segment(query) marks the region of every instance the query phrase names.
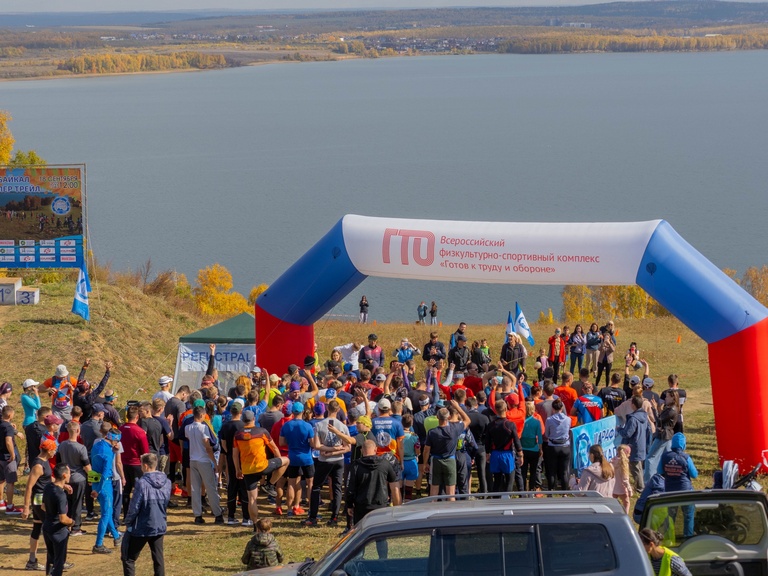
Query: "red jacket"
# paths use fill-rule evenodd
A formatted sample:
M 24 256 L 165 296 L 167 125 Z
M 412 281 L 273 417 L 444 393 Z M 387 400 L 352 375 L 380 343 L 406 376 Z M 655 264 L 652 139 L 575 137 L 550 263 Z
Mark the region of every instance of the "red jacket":
M 120 429 L 121 435 L 121 442 L 125 450 L 121 455 L 121 460 L 124 466 L 141 466 L 141 461 L 140 459 L 143 454 L 149 453 L 149 447 L 146 433 L 138 424 L 129 422 L 123 425 Z
M 561 336 L 556 336 L 552 335 L 548 340 L 549 346 L 549 353 L 548 358 L 550 362 L 558 361 L 560 363 L 564 363 L 566 356 L 566 349 L 567 343 L 565 339 Z M 555 356 L 555 343 L 558 338 L 560 341 L 560 352 L 557 358 Z

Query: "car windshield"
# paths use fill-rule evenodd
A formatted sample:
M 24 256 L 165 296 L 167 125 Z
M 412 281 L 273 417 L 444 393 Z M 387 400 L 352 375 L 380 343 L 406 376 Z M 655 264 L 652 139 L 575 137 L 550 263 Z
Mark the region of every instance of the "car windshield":
M 646 519 L 645 526 L 661 533 L 663 537 L 663 545 L 669 547 L 677 547 L 690 538 L 702 535 L 715 535 L 728 540 L 736 545 L 756 545 L 762 540 L 766 532 L 766 512 L 760 503 L 741 500 L 721 500 L 717 502 L 696 500 L 686 501 L 682 499 L 673 506 L 657 504 L 651 504 Z

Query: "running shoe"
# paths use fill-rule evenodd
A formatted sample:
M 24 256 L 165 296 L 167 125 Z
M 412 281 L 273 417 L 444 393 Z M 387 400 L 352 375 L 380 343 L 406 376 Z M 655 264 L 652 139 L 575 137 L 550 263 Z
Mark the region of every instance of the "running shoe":
M 116 547 L 120 546 L 121 542 L 122 542 L 124 533 L 118 533 L 118 537 L 114 540 L 114 546 Z
M 7 507 L 6 503 L 4 500 L 0 500 L 0 511 L 6 511 Z
M 22 513 L 22 509 L 14 506 L 12 505 L 8 505 L 5 510 L 5 514 L 10 515 L 21 515 Z
M 196 516 L 194 519 L 194 523 L 197 524 L 205 524 L 205 519 L 201 516 Z
M 91 521 L 98 520 L 99 516 L 96 514 L 92 512 L 86 514 L 85 519 L 87 521 Z
M 301 524 L 306 527 L 316 527 L 318 526 L 318 522 L 316 518 L 308 518 L 301 523 Z
M 243 520 L 241 524 L 242 527 L 253 527 L 253 521 L 249 519 L 247 520 Z
M 74 563 L 65 563 L 63 567 L 63 571 L 67 571 L 74 567 Z
M 300 506 L 292 508 L 295 515 L 302 515 L 306 514 L 306 511 Z
M 82 530 L 72 530 L 70 533 L 70 537 L 73 537 L 82 536 L 86 533 Z
M 281 506 L 276 506 L 275 510 L 274 510 L 273 514 L 277 516 L 283 516 L 284 514 L 283 510 Z
M 236 525 L 240 523 L 234 518 L 228 518 L 226 522 L 227 525 Z
M 220 516 L 216 516 L 214 520 L 214 524 L 220 525 L 224 524 L 224 520 L 222 515 L 218 515 Z
M 338 526 L 338 519 L 336 516 L 332 516 L 328 521 L 326 524 L 330 527 L 334 527 Z
M 95 554 L 102 554 L 107 555 L 112 553 L 112 550 L 111 550 L 103 545 L 99 546 L 94 546 L 92 549 L 92 553 Z
M 36 560 L 32 561 L 28 561 L 25 566 L 25 570 L 30 571 L 41 571 L 45 572 L 45 565 L 41 564 Z
M 262 488 L 265 494 L 272 497 L 276 497 L 276 491 L 275 487 L 270 484 L 266 483 L 268 484 L 264 484 Z

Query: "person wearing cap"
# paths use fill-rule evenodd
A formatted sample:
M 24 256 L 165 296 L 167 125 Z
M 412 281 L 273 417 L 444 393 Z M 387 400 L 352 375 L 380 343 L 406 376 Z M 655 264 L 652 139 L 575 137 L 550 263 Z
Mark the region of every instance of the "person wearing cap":
M 448 362 L 454 365 L 456 371 L 465 372 L 471 359 L 471 354 L 470 349 L 466 346 L 467 338 L 463 333 L 456 336 L 456 345 L 449 350 L 448 357 Z
M 37 554 L 42 527 L 45 516 L 43 509 L 43 494 L 45 489 L 52 481 L 52 468 L 49 461 L 54 458 L 57 450 L 57 445 L 53 440 L 43 439 L 38 446 L 38 455 L 30 463 L 30 471 L 25 492 L 24 505 L 21 518 L 25 520 L 32 514 L 33 523 L 29 546 L 29 558 L 24 570 L 46 571 L 46 567 L 38 562 Z
M 12 393 L 12 387 L 11 383 L 7 382 L 3 382 L 0 386 L 0 410 L 6 406 L 10 397 Z
M 547 358 L 550 366 L 554 369 L 553 380 L 557 384 L 560 373 L 560 369 L 565 363 L 567 342 L 563 337 L 560 328 L 556 328 L 554 333 L 548 340 L 549 349 Z
M 24 419 L 21 426 L 24 428 L 35 421 L 37 417 L 37 412 L 41 406 L 41 402 L 38 390 L 39 383 L 31 378 L 24 381 L 22 388 L 21 402 L 24 413 Z
M 111 550 L 104 546 L 104 538 L 108 529 L 114 540 L 115 547 L 120 546 L 122 535 L 117 531 L 113 510 L 114 491 L 113 480 L 115 476 L 115 461 L 119 457 L 117 453 L 121 439 L 120 431 L 112 428 L 108 422 L 103 422 L 101 429 L 102 438 L 94 443 L 91 453 L 91 466 L 94 473 L 92 484 L 92 497 L 97 498 L 99 502 L 101 514 L 97 528 L 96 539 L 92 552 L 96 554 L 112 554 Z
M 365 367 L 372 366 L 374 369 L 380 366 L 384 366 L 385 359 L 385 355 L 382 347 L 377 344 L 378 337 L 374 332 L 368 335 L 368 344 L 361 349 L 360 354 L 363 363 Z
M 158 383 L 160 390 L 153 395 L 152 400 L 155 400 L 156 398 L 160 398 L 166 403 L 174 396 L 170 391 L 170 387 L 173 382 L 173 378 L 169 376 L 164 375 L 159 378 Z
M 101 403 L 105 409 L 105 420 L 117 427 L 121 427 L 123 423 L 118 411 L 114 406 L 114 402 L 118 399 L 118 395 L 111 389 L 105 390 L 103 399 Z
M 73 395 L 77 385 L 76 379 L 70 375 L 65 365 L 61 364 L 56 367 L 54 376 L 45 380 L 43 386 L 47 389 L 52 401 L 52 411 L 63 420 L 67 421 L 71 419 L 71 410 L 73 403 Z
M 332 399 L 327 405 L 327 418 L 320 419 L 315 425 L 315 434 L 312 440 L 312 446 L 318 453 L 316 467 L 311 494 L 309 516 L 303 525 L 310 526 L 316 526 L 320 502 L 321 491 L 329 478 L 331 481 L 331 516 L 328 522 L 328 526 L 336 526 L 338 522 L 338 516 L 341 505 L 344 465 L 344 454 L 350 451 L 350 444 L 343 439 L 349 435 L 349 430 L 346 425 L 339 420 L 340 406 L 338 400 Z M 316 406 L 324 406 L 321 402 Z
M 392 504 L 396 506 L 401 504 L 401 495 L 399 486 L 402 479 L 403 443 L 405 432 L 401 422 L 392 416 L 392 408 L 390 400 L 382 397 L 377 404 L 378 417 L 372 419 L 372 430 L 377 447 L 377 454 L 384 457 L 392 465 L 397 477 L 395 482 L 390 483 L 390 491 Z
M 17 450 L 15 442 L 16 437 L 23 438 L 22 434 L 17 432 L 12 420 L 15 414 L 14 406 L 6 405 L 0 411 L 0 510 L 9 515 L 19 515 L 22 511 L 13 505 L 14 493 L 14 486 L 18 479 L 16 454 Z M 2 499 L 5 491 L 5 500 Z
M 416 355 L 421 355 L 421 350 L 409 342 L 408 338 L 403 338 L 400 343 L 400 347 L 393 352 L 393 355 L 396 356 L 398 362 L 402 364 L 413 358 Z
M 251 413 L 245 412 L 243 416 L 243 428 L 234 435 L 232 447 L 232 458 L 234 466 L 234 476 L 241 484 L 246 492 L 247 510 L 250 520 L 247 524 L 244 520 L 243 525 L 252 525 L 256 529 L 255 524 L 258 520 L 259 514 L 257 500 L 261 479 L 265 477 L 269 488 L 265 488 L 266 492 L 277 499 L 278 493 L 276 486 L 288 468 L 289 459 L 280 455 L 280 451 L 267 429 L 257 427 Z M 279 491 L 280 498 L 282 498 L 282 485 Z M 267 449 L 271 452 L 272 458 L 268 456 Z M 242 511 L 245 519 L 246 511 Z
M 499 358 L 501 366 L 518 377 L 525 368 L 526 351 L 520 339 L 514 332 L 507 333 L 507 340 L 502 347 Z
M 303 403 L 293 402 L 291 412 L 293 418 L 284 424 L 280 432 L 279 445 L 288 447 L 289 465 L 285 474 L 288 480 L 287 501 L 293 515 L 300 515 L 306 512 L 299 506 L 301 495 L 300 483 L 301 477 L 305 479 L 307 491 L 311 493 L 315 468 L 312 454 L 311 441 L 315 434 L 313 427 L 302 419 L 304 408 Z
M 95 389 L 93 389 L 89 382 L 85 379 L 86 371 L 90 364 L 90 360 L 87 359 L 83 365 L 78 380 L 78 384 L 73 399 L 74 406 L 79 406 L 83 412 L 81 420 L 83 423 L 92 417 L 92 408 L 94 404 L 98 402 L 99 396 L 105 388 L 111 375 L 112 362 L 105 362 L 105 374 Z

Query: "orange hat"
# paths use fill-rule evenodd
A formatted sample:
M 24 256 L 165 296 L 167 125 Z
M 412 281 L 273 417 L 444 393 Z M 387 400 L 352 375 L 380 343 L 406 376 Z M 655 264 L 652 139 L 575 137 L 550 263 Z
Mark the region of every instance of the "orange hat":
M 518 395 L 513 393 L 506 396 L 505 401 L 508 407 L 510 408 L 519 406 L 519 399 Z

